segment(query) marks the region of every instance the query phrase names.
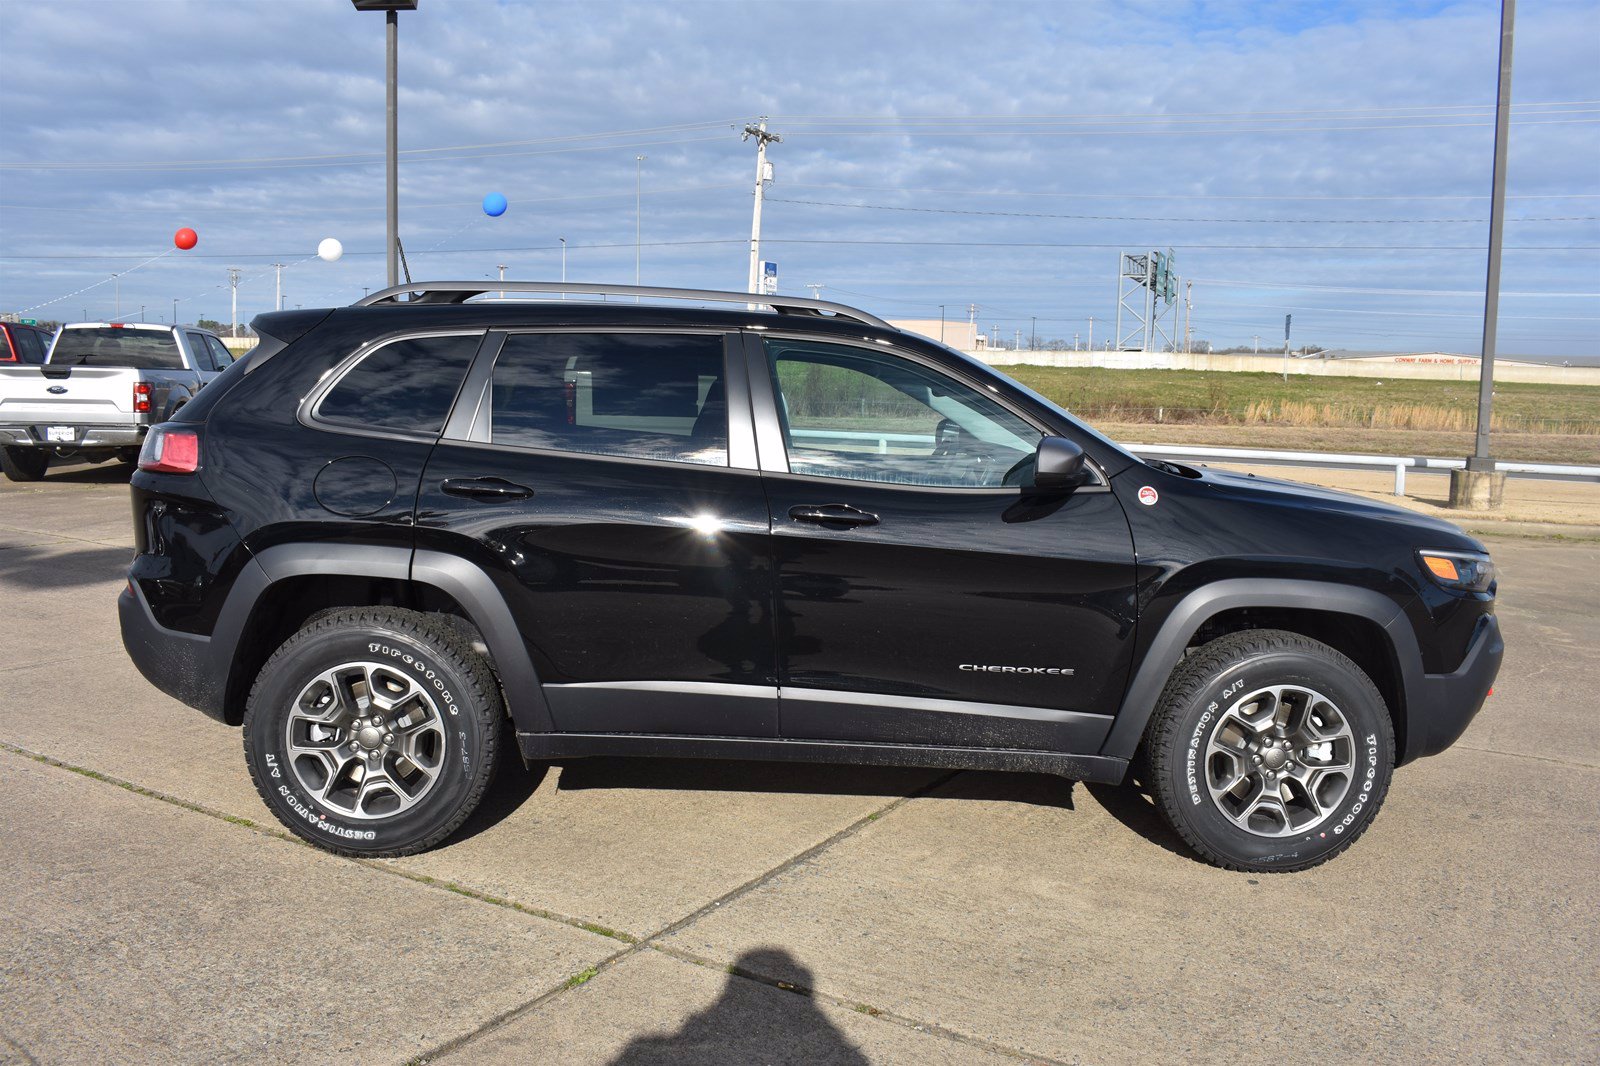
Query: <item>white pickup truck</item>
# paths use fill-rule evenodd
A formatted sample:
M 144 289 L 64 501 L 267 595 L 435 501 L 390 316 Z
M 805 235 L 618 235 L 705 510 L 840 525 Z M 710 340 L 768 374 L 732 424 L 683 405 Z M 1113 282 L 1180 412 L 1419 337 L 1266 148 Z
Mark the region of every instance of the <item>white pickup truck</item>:
M 52 455 L 99 462 L 114 458 L 134 462 L 149 426 L 165 421 L 234 359 L 217 335 L 192 327 L 139 323 L 75 323 L 61 328 L 44 365 L 0 367 L 0 466 L 11 481 L 36 481 L 43 477 Z

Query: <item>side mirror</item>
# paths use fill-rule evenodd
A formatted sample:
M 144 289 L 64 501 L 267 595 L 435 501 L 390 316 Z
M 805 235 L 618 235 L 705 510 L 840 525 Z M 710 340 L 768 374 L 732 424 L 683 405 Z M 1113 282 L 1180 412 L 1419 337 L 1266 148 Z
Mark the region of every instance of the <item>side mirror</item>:
M 1093 475 L 1086 465 L 1085 453 L 1079 445 L 1065 437 L 1045 436 L 1040 441 L 1036 452 L 1034 488 L 1043 491 L 1070 491 L 1090 481 Z

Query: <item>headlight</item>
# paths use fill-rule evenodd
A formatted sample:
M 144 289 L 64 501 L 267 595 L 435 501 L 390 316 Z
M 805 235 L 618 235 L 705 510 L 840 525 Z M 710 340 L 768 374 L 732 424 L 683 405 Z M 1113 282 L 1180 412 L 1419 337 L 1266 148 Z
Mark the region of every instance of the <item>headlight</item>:
M 1418 558 L 1425 572 L 1437 583 L 1449 589 L 1473 592 L 1487 592 L 1495 581 L 1495 567 L 1489 556 L 1483 553 L 1424 549 L 1417 552 Z

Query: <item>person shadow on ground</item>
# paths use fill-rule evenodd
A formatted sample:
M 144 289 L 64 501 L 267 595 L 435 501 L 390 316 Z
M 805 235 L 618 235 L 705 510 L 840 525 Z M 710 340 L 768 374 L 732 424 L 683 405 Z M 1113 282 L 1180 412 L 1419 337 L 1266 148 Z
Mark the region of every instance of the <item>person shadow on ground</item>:
M 634 1039 L 613 1061 L 613 1066 L 656 1066 L 691 1063 L 703 1066 L 772 1066 L 803 1063 L 818 1066 L 868 1066 L 870 1059 L 825 1017 L 808 991 L 814 987 L 814 976 L 784 949 L 764 948 L 743 953 L 736 961 L 716 1002 L 689 1017 L 675 1033 L 646 1035 Z M 771 986 L 774 979 L 796 990 Z M 747 978 L 740 974 L 759 975 L 764 981 Z

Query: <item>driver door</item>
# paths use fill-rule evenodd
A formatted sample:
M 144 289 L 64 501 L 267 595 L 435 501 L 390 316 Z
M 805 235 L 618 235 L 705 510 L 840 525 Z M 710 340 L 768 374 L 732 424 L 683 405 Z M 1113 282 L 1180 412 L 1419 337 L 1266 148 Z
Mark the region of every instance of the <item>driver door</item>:
M 1041 429 L 981 388 L 920 358 L 888 348 L 766 336 L 750 345 L 759 355 L 751 369 L 761 467 L 771 513 L 776 580 L 781 734 L 789 738 L 1075 751 L 1097 751 L 1126 683 L 1134 618 L 1132 542 L 1127 520 L 1101 479 L 1072 493 L 1043 498 L 1026 490 Z

